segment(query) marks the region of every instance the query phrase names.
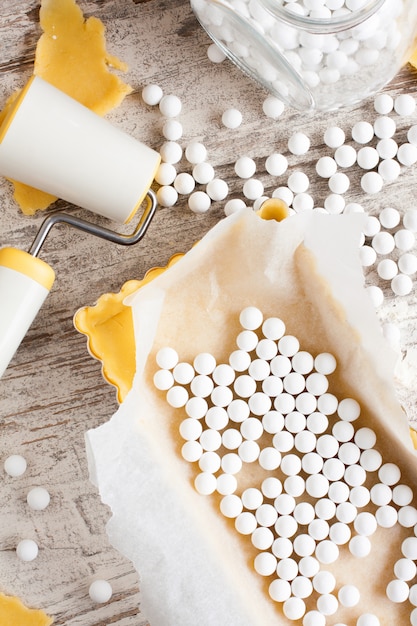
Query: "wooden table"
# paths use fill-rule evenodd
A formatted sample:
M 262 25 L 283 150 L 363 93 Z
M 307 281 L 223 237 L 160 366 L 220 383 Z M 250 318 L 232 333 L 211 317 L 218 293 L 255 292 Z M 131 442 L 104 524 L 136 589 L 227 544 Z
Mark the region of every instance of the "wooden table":
M 58 277 L 51 293 L 0 383 L 0 461 L 13 453 L 24 455 L 29 465 L 24 476 L 12 479 L 3 472 L 1 482 L 2 504 L 0 514 L 0 591 L 20 596 L 26 604 L 46 610 L 60 626 L 139 626 L 148 623 L 140 611 L 140 583 L 131 563 L 111 547 L 104 528 L 110 515 L 89 479 L 83 433 L 106 421 L 117 410 L 116 390 L 103 381 L 99 364 L 88 355 L 85 338 L 74 330 L 72 319 L 78 308 L 95 302 L 102 293 L 117 291 L 126 280 L 142 277 L 148 268 L 165 264 L 174 252 L 184 252 L 224 216 L 222 202 L 215 202 L 206 214 L 196 216 L 187 208 L 187 198 L 182 196 L 175 207 L 159 209 L 144 240 L 133 248 L 123 248 L 59 225 L 50 234 L 40 256 L 54 268 Z M 312 191 L 319 206 L 326 196 L 327 182 L 314 178 L 314 164 L 325 151 L 323 132 L 329 125 L 338 124 L 348 131 L 356 119 L 374 120 L 373 99 L 345 111 L 328 114 L 304 115 L 288 108 L 277 122 L 267 118 L 261 110 L 266 93 L 227 61 L 218 66 L 209 61 L 206 52 L 210 41 L 194 17 L 187 0 L 79 0 L 85 16 L 97 15 L 106 25 L 108 49 L 130 65 L 126 80 L 135 88 L 118 109 L 107 116 L 110 121 L 157 150 L 163 142 L 159 109 L 144 105 L 140 90 L 150 82 L 182 98 L 183 145 L 194 139 L 204 142 L 217 176 L 228 181 L 231 197 L 242 197 L 242 182 L 232 168 L 238 156 L 253 156 L 268 194 L 278 185 L 264 170 L 264 160 L 272 151 L 285 151 L 289 134 L 300 129 L 311 137 L 311 150 L 303 157 L 290 157 L 290 167 L 311 173 Z M 1 105 L 13 90 L 22 86 L 32 72 L 35 49 L 40 33 L 37 0 L 2 0 L 0 12 Z M 28 249 L 45 215 L 23 216 L 13 200 L 9 182 L 0 179 L 1 213 L 0 244 Z M 373 213 L 388 205 L 404 210 L 415 205 L 415 168 L 411 167 L 376 197 L 365 197 L 354 178 L 348 196 Z M 401 329 L 403 355 L 417 349 L 417 308 L 415 288 L 407 298 L 395 298 L 385 286 L 386 303 L 378 311 L 382 321 L 394 321 Z M 95 577 L 109 579 L 115 592 L 108 605 L 94 605 L 88 597 L 88 586 Z M 417 94 L 417 74 L 407 65 L 385 90 L 394 95 L 405 92 Z M 399 394 L 411 420 L 417 419 L 415 382 L 404 376 L 397 381 Z M 47 486 L 52 500 L 46 511 L 32 512 L 26 504 L 27 490 L 36 485 Z M 40 546 L 38 559 L 24 564 L 16 558 L 15 547 L 21 538 L 34 538 Z M 222 112 L 233 105 L 243 112 L 243 124 L 236 130 L 226 130 L 220 122 Z M 398 133 L 404 138 L 406 129 L 417 122 L 417 113 L 410 119 L 398 119 Z M 379 285 L 374 269 L 366 279 Z M 61 200 L 54 208 L 69 208 Z M 85 211 L 70 209 L 89 219 Z M 178 167 L 189 172 L 185 161 Z

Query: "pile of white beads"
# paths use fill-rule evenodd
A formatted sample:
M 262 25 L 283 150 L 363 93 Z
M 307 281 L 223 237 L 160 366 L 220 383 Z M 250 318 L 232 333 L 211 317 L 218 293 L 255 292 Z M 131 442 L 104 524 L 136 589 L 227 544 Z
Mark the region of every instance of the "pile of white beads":
M 375 266 L 380 280 L 389 281 L 392 292 L 398 296 L 408 295 L 412 291 L 414 283 L 414 277 L 417 273 L 416 235 L 417 229 L 417 209 L 408 209 L 402 216 L 398 210 L 392 207 L 385 207 L 377 215 L 368 217 L 365 231 L 363 244 L 360 249 L 360 255 L 363 266 L 368 268 Z M 374 301 L 376 306 L 382 304 L 384 296 L 382 290 L 374 287 L 373 292 Z
M 287 332 L 284 322 L 276 317 L 265 318 L 258 308 L 250 305 L 240 313 L 241 330 L 236 339 L 236 348 L 230 355 L 228 363 L 220 363 L 209 353 L 199 353 L 192 363 L 181 362 L 175 349 L 166 346 L 157 352 L 154 382 L 157 389 L 164 392 L 170 405 L 186 412 L 178 429 L 183 440 L 182 457 L 198 466 L 194 487 L 201 495 L 220 494 L 220 513 L 234 521 L 237 532 L 250 538 L 258 552 L 253 564 L 258 574 L 269 579 L 269 594 L 274 601 L 282 603 L 285 616 L 292 621 L 303 619 L 303 626 L 325 624 L 326 616 L 335 615 L 339 606 L 355 608 L 360 602 L 360 590 L 354 585 L 344 585 L 335 593 L 337 581 L 328 569 L 339 557 L 341 547 L 345 545 L 353 556 L 364 559 L 372 550 L 371 538 L 378 527 L 388 529 L 397 524 L 414 532 L 401 543 L 402 554 L 396 563 L 386 590 L 387 597 L 394 603 L 409 601 L 413 607 L 417 607 L 417 585 L 410 584 L 417 572 L 417 510 L 413 505 L 413 490 L 401 482 L 401 471 L 395 463 L 384 460 L 378 450 L 376 432 L 361 423 L 359 403 L 352 398 L 339 399 L 329 391 L 329 378 L 336 368 L 336 359 L 329 353 L 314 355 L 301 349 L 298 339 Z M 261 483 L 239 489 L 239 474 L 247 464 L 256 464 L 263 470 Z M 356 624 L 364 626 L 381 624 L 373 609 L 371 613 L 358 613 Z M 411 611 L 411 624 L 417 623 L 417 608 Z

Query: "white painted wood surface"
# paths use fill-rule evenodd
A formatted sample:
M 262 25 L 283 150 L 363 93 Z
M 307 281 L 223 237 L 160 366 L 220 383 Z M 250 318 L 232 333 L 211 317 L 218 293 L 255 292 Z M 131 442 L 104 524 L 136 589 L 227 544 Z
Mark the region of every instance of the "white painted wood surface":
M 60 226 L 51 232 L 40 256 L 54 268 L 58 277 L 51 293 L 0 383 L 0 463 L 11 453 L 23 454 L 28 462 L 27 472 L 20 478 L 1 477 L 0 544 L 0 591 L 20 596 L 27 605 L 45 609 L 60 626 L 145 626 L 147 617 L 140 613 L 140 581 L 131 564 L 109 545 L 104 527 L 111 513 L 101 503 L 94 486 L 89 482 L 83 433 L 107 420 L 117 408 L 115 390 L 103 381 L 99 364 L 88 355 L 85 338 L 74 331 L 72 317 L 79 307 L 94 303 L 102 293 L 117 291 L 126 280 L 142 277 L 148 268 L 165 264 L 174 252 L 184 252 L 223 216 L 223 203 L 214 203 L 208 213 L 198 216 L 188 209 L 184 196 L 173 209 L 160 208 L 144 240 L 133 248 L 122 248 Z M 327 152 L 322 139 L 325 128 L 336 123 L 348 132 L 355 120 L 374 120 L 373 99 L 345 111 L 306 116 L 288 108 L 277 122 L 266 118 L 261 109 L 266 93 L 229 63 L 214 66 L 206 56 L 209 39 L 197 22 L 187 0 L 111 0 L 79 1 L 85 15 L 99 16 L 107 27 L 108 50 L 130 65 L 126 79 L 134 89 L 119 108 L 107 116 L 110 121 L 156 149 L 163 143 L 161 114 L 142 102 L 140 94 L 144 84 L 158 83 L 166 93 L 174 93 L 182 99 L 183 145 L 194 138 L 203 142 L 218 176 L 228 181 L 231 197 L 242 197 L 242 181 L 237 178 L 232 165 L 240 155 L 255 157 L 267 193 L 286 181 L 273 180 L 264 170 L 264 159 L 273 151 L 287 151 L 286 143 L 291 132 L 302 129 L 311 139 L 311 150 L 303 157 L 290 157 L 290 166 L 311 174 L 311 192 L 320 206 L 327 194 L 327 182 L 314 177 L 314 167 L 318 158 Z M 39 4 L 34 0 L 2 0 L 0 8 L 0 107 L 14 88 L 22 87 L 32 71 L 35 48 L 40 32 L 38 17 Z M 23 216 L 13 201 L 10 184 L 0 178 L 1 225 L 0 245 L 28 249 L 45 215 Z M 373 213 L 392 205 L 402 211 L 415 206 L 416 167 L 412 167 L 376 197 L 365 198 L 360 191 L 357 173 L 347 197 L 361 203 Z M 386 302 L 379 312 L 383 321 L 394 321 L 402 331 L 402 357 L 417 350 L 417 316 L 416 289 L 406 298 L 395 298 L 385 286 Z M 399 394 L 411 421 L 417 419 L 417 384 L 405 368 L 397 382 Z M 94 606 L 88 596 L 88 586 L 94 578 L 107 578 L 115 588 L 112 600 L 104 606 Z M 394 95 L 405 92 L 417 94 L 417 73 L 407 66 L 385 90 Z M 35 485 L 47 486 L 51 494 L 51 505 L 43 512 L 32 512 L 25 503 L 28 490 Z M 34 538 L 40 545 L 39 557 L 31 563 L 19 563 L 14 550 L 21 538 Z M 241 127 L 233 131 L 221 127 L 221 113 L 230 106 L 238 107 L 245 117 Z M 398 135 L 403 141 L 408 127 L 417 123 L 417 113 L 410 119 L 398 119 Z M 367 279 L 377 285 L 374 271 Z M 67 208 L 65 202 L 58 202 L 55 208 Z M 189 172 L 189 167 L 183 162 L 180 167 Z M 90 219 L 82 210 L 76 213 Z

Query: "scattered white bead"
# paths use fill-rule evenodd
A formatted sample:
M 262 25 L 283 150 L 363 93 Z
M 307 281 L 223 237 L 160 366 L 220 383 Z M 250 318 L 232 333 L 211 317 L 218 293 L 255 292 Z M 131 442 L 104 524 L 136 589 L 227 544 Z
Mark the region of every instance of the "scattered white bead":
M 285 580 L 281 579 L 276 579 L 272 581 L 269 587 L 269 594 L 272 599 L 278 602 L 284 602 L 290 598 L 291 594 L 291 586 L 289 582 Z
M 250 178 L 246 180 L 243 186 L 243 193 L 246 198 L 250 200 L 255 200 L 259 198 L 263 195 L 264 191 L 264 186 L 261 179 Z
M 385 280 L 391 280 L 397 275 L 398 271 L 398 267 L 394 260 L 390 259 L 382 259 L 378 264 L 377 268 L 377 272 L 380 277 Z
M 193 168 L 192 173 L 193 177 L 197 183 L 202 184 L 207 184 L 214 179 L 215 175 L 214 169 L 212 165 L 206 162 L 202 162 L 196 164 Z
M 417 146 L 413 144 L 409 143 L 405 143 L 400 145 L 398 149 L 396 157 L 401 164 L 408 167 L 414 165 L 417 161 Z
M 395 121 L 391 118 L 387 116 L 380 116 L 375 119 L 374 125 L 374 132 L 376 136 L 380 139 L 384 139 L 393 137 L 396 131 L 396 126 Z
M 195 191 L 190 194 L 188 201 L 188 205 L 191 211 L 198 214 L 206 213 L 209 209 L 211 205 L 211 199 L 208 194 L 202 191 Z
M 327 146 L 331 148 L 337 148 L 343 144 L 345 140 L 345 133 L 341 128 L 337 127 L 329 127 L 324 134 L 324 141 Z
M 183 129 L 182 125 L 178 120 L 169 118 L 165 120 L 165 121 L 162 127 L 162 133 L 165 139 L 176 142 L 182 137 L 183 133 Z
M 177 142 L 173 141 L 164 142 L 159 151 L 163 162 L 174 164 L 178 163 L 181 160 L 183 152 L 181 145 Z
M 396 141 L 392 138 L 385 138 L 378 141 L 376 145 L 376 149 L 381 159 L 393 159 L 396 157 L 398 150 L 398 145 Z
M 208 46 L 207 51 L 207 55 L 210 61 L 214 63 L 221 63 L 227 58 L 225 53 L 221 50 L 217 44 L 213 43 Z
M 371 170 L 377 166 L 380 158 L 378 151 L 374 148 L 370 146 L 365 146 L 360 149 L 357 154 L 357 162 L 360 167 L 365 170 Z
M 329 178 L 336 173 L 337 169 L 337 165 L 336 160 L 329 156 L 323 156 L 317 161 L 316 166 L 316 171 L 319 176 L 323 178 Z
M 411 94 L 401 94 L 395 98 L 394 104 L 394 108 L 396 113 L 401 116 L 408 116 L 412 115 L 415 111 L 416 107 L 416 102 L 414 98 Z
M 234 129 L 238 128 L 241 124 L 243 119 L 242 113 L 238 109 L 234 108 L 230 108 L 223 112 L 221 120 L 224 126 L 229 129 Z
M 234 199 L 229 200 L 225 203 L 224 210 L 225 215 L 228 216 L 241 210 L 247 207 L 245 203 L 242 199 L 238 198 L 234 198 Z
M 26 459 L 22 456 L 17 454 L 13 454 L 6 458 L 4 462 L 4 469 L 7 474 L 12 477 L 17 477 L 22 476 L 25 472 L 27 468 L 27 464 Z
M 216 490 L 217 482 L 216 478 L 213 474 L 206 472 L 202 472 L 196 476 L 194 482 L 194 486 L 197 492 L 202 495 L 208 495 L 212 494 Z
M 337 612 L 338 606 L 338 600 L 334 595 L 330 594 L 322 594 L 317 600 L 317 607 L 320 613 L 326 616 L 333 615 Z
M 222 179 L 218 178 L 214 178 L 208 182 L 206 188 L 206 192 L 210 198 L 214 201 L 220 201 L 226 198 L 228 194 L 229 188 L 227 183 Z
M 283 603 L 283 611 L 285 616 L 289 619 L 294 621 L 302 618 L 306 610 L 306 606 L 304 601 L 301 598 L 291 597 Z
M 38 547 L 37 543 L 33 540 L 29 539 L 22 539 L 18 544 L 16 548 L 16 553 L 19 559 L 25 562 L 29 562 L 34 560 L 38 555 Z
M 165 162 L 161 162 L 159 166 L 155 175 L 155 180 L 158 184 L 163 186 L 167 185 L 171 185 L 174 181 L 176 177 L 177 173 L 175 166 L 173 164 Z
M 285 108 L 285 106 L 283 102 L 274 96 L 270 95 L 263 101 L 262 107 L 264 114 L 268 117 L 272 119 L 278 119 L 282 114 Z
M 368 194 L 375 194 L 381 191 L 383 186 L 383 179 L 381 175 L 376 172 L 371 171 L 364 174 L 361 179 L 361 186 L 364 192 Z
M 27 502 L 30 508 L 37 511 L 43 510 L 47 508 L 50 502 L 50 494 L 45 488 L 41 487 L 35 487 L 30 490 L 27 495 Z
M 174 206 L 178 199 L 178 193 L 173 186 L 163 186 L 158 189 L 157 194 L 157 200 L 160 206 L 168 208 Z
M 393 109 L 394 105 L 394 101 L 392 97 L 388 94 L 383 94 L 377 95 L 374 101 L 374 107 L 375 111 L 381 115 L 388 115 Z
M 409 594 L 409 588 L 406 582 L 401 580 L 394 580 L 387 584 L 386 593 L 387 597 L 394 603 L 401 603 L 405 602 L 408 598 Z
M 330 571 L 322 570 L 315 575 L 313 579 L 313 587 L 320 595 L 329 594 L 335 589 L 336 584 L 336 580 L 334 576 Z
M 307 153 L 310 147 L 310 140 L 308 136 L 301 132 L 294 132 L 290 137 L 288 141 L 288 148 L 291 153 L 295 155 L 303 155 Z
M 337 148 L 334 155 L 335 162 L 341 167 L 346 168 L 353 166 L 357 159 L 357 155 L 356 151 L 353 146 L 346 144 Z
M 376 531 L 377 527 L 377 522 L 375 516 L 369 512 L 365 511 L 359 513 L 354 521 L 354 526 L 355 530 L 358 534 L 362 536 L 367 537 L 371 536 Z
M 178 193 L 178 194 L 183 195 L 187 195 L 191 194 L 195 187 L 195 181 L 191 174 L 187 172 L 182 172 L 175 177 L 174 183 L 174 187 Z
M 265 168 L 268 173 L 273 176 L 281 176 L 287 171 L 288 167 L 288 162 L 287 158 L 283 155 L 279 153 L 271 153 L 265 161 Z
M 379 620 L 375 615 L 367 613 L 363 613 L 358 619 L 356 623 L 356 626 L 380 626 L 380 622 Z
M 99 604 L 103 604 L 107 602 L 111 599 L 113 592 L 111 584 L 107 581 L 102 579 L 94 580 L 89 587 L 89 593 L 90 599 L 94 602 Z
M 207 149 L 202 143 L 197 141 L 194 141 L 189 143 L 186 147 L 185 152 L 185 156 L 188 162 L 192 164 L 196 164 L 201 163 L 205 161 L 207 156 Z
M 176 95 L 170 94 L 162 97 L 159 103 L 159 108 L 161 113 L 164 117 L 171 118 L 177 117 L 181 113 L 182 107 L 182 102 Z
M 359 122 L 355 123 L 352 129 L 352 137 L 356 142 L 360 144 L 364 144 L 369 143 L 372 139 L 374 135 L 374 129 L 372 125 L 368 122 L 364 121 Z
M 401 273 L 408 275 L 414 275 L 417 271 L 417 256 L 411 253 L 404 253 L 399 257 L 398 262 L 398 267 Z
M 159 85 L 155 84 L 149 84 L 144 87 L 141 94 L 144 102 L 150 106 L 154 106 L 159 104 L 163 96 L 163 90 Z
M 256 165 L 255 161 L 251 158 L 247 156 L 242 156 L 236 161 L 234 166 L 235 172 L 240 178 L 245 179 L 251 178 L 255 174 L 256 170 Z

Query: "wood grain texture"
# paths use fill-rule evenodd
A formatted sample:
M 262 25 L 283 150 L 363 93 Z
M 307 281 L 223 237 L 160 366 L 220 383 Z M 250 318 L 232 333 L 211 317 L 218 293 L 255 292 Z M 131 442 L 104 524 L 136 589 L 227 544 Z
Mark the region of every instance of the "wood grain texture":
M 224 215 L 222 203 L 214 203 L 208 213 L 198 216 L 190 212 L 185 196 L 171 209 L 160 208 L 142 242 L 133 248 L 122 248 L 59 225 L 48 237 L 40 256 L 54 268 L 58 278 L 47 300 L 0 383 L 0 462 L 13 452 L 23 454 L 28 462 L 27 472 L 20 479 L 1 475 L 2 506 L 0 512 L 0 591 L 19 595 L 26 604 L 47 610 L 61 626 L 145 626 L 147 617 L 140 613 L 140 581 L 131 564 L 110 546 L 104 529 L 111 512 L 102 505 L 94 486 L 89 481 L 83 433 L 105 422 L 117 408 L 115 390 L 103 382 L 99 364 L 88 355 L 85 339 L 73 329 L 72 317 L 79 307 L 94 303 L 102 293 L 117 291 L 126 280 L 141 278 L 149 267 L 165 265 L 172 254 L 186 251 Z M 242 197 L 242 182 L 234 173 L 234 162 L 242 155 L 254 157 L 267 194 L 286 181 L 274 179 L 265 170 L 264 159 L 275 150 L 287 154 L 292 169 L 301 169 L 311 176 L 311 192 L 320 207 L 328 193 L 327 182 L 313 175 L 317 158 L 330 152 L 323 144 L 323 131 L 335 123 L 348 130 L 357 119 L 375 119 L 372 99 L 345 111 L 328 114 L 304 115 L 288 108 L 277 122 L 267 119 L 261 109 L 266 93 L 228 62 L 214 66 L 205 54 L 210 41 L 197 22 L 187 0 L 79 0 L 85 16 L 97 15 L 107 27 L 108 50 L 128 63 L 129 71 L 125 78 L 134 89 L 119 108 L 107 116 L 110 121 L 157 150 L 163 142 L 159 110 L 145 105 L 140 97 L 142 86 L 153 82 L 182 99 L 183 146 L 192 139 L 204 142 L 217 175 L 229 182 L 230 197 Z M 2 0 L 0 8 L 0 107 L 13 90 L 23 85 L 32 71 L 35 48 L 40 33 L 37 0 Z M 28 249 L 45 215 L 23 216 L 13 200 L 10 183 L 0 178 L 1 227 L 0 244 Z M 402 211 L 415 205 L 415 167 L 405 170 L 399 179 L 376 197 L 364 198 L 352 168 L 352 185 L 348 193 L 349 201 L 361 202 L 371 213 L 390 205 Z M 380 313 L 382 321 L 394 321 L 401 328 L 403 356 L 417 349 L 417 305 L 415 288 L 408 298 L 396 299 L 384 285 L 385 304 Z M 107 578 L 115 590 L 111 602 L 101 607 L 94 606 L 88 596 L 88 587 L 93 578 Z M 404 377 L 398 380 L 398 393 L 411 421 L 417 420 L 417 383 Z M 35 485 L 45 485 L 51 493 L 51 505 L 43 512 L 30 511 L 25 501 L 28 490 Z M 417 73 L 407 66 L 385 90 L 393 95 L 405 92 L 417 93 Z M 31 563 L 20 563 L 14 554 L 18 540 L 33 537 L 40 545 L 39 557 Z M 288 136 L 297 129 L 308 133 L 312 148 L 303 158 L 288 154 Z M 245 119 L 240 129 L 232 131 L 221 127 L 221 112 L 231 106 L 239 107 Z M 404 138 L 409 125 L 417 123 L 417 115 L 412 119 L 398 119 L 398 135 Z M 89 220 L 91 216 L 60 201 L 53 207 L 73 210 Z M 378 281 L 374 270 L 366 280 Z M 189 172 L 185 161 L 180 167 Z

